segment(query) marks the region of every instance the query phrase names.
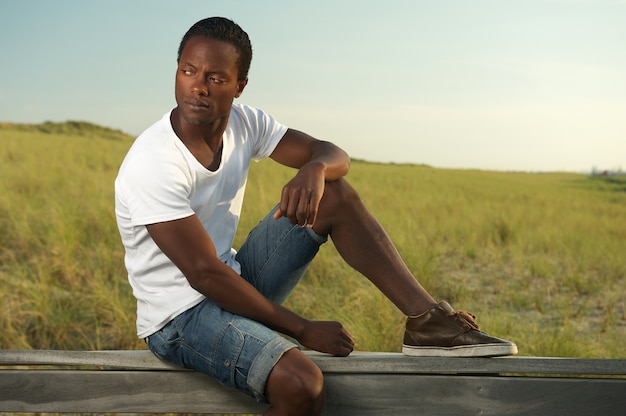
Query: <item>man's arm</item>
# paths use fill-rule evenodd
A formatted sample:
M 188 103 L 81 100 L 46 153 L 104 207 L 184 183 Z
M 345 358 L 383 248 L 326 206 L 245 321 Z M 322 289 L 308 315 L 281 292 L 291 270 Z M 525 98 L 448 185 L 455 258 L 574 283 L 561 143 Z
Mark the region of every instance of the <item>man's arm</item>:
M 196 216 L 191 216 L 183 219 L 147 225 L 148 232 L 159 247 L 176 265 L 186 277 L 192 287 L 224 309 L 241 316 L 247 317 L 296 339 L 304 346 L 322 352 L 344 356 L 349 354 L 353 348 L 353 342 L 350 336 L 339 323 L 312 321 L 307 320 L 279 305 L 270 301 L 263 296 L 251 285 L 218 258 L 212 241 Z
M 274 218 L 286 217 L 294 224 L 310 227 L 314 224 L 325 186 L 325 182 L 339 179 L 347 174 L 350 166 L 350 158 L 342 149 L 329 142 L 321 141 L 297 130 L 288 129 L 270 157 L 280 164 L 298 169 L 296 176 L 284 186 L 278 210 Z

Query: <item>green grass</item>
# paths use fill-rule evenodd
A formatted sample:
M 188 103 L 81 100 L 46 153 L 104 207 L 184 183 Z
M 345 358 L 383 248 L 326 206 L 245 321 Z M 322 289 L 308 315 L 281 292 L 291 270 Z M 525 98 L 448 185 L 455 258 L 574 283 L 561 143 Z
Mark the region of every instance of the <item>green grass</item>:
M 413 273 L 435 298 L 445 298 L 458 308 L 470 310 L 488 332 L 517 341 L 521 355 L 584 357 L 626 357 L 626 181 L 619 177 L 594 177 L 565 173 L 534 174 L 440 169 L 414 165 L 377 164 L 354 161 L 348 178 L 392 237 Z M 123 263 L 123 252 L 113 213 L 113 183 L 118 167 L 132 140 L 120 132 L 84 123 L 70 122 L 35 126 L 0 123 L 0 290 L 2 301 L 0 348 L 119 349 L 146 348 L 134 335 L 135 307 Z M 399 351 L 404 318 L 372 285 L 345 265 L 329 243 L 323 249 L 286 305 L 309 318 L 340 320 L 356 338 L 359 350 Z M 294 172 L 265 160 L 253 165 L 236 245 L 276 201 L 281 187 Z

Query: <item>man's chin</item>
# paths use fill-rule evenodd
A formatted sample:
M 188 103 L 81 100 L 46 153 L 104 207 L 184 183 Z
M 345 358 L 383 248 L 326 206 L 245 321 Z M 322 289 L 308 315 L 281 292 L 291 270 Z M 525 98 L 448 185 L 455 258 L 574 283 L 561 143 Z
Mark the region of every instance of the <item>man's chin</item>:
M 182 117 L 186 124 L 197 126 L 206 126 L 212 124 L 214 121 L 214 119 L 209 119 L 209 118 L 192 115 L 182 113 Z

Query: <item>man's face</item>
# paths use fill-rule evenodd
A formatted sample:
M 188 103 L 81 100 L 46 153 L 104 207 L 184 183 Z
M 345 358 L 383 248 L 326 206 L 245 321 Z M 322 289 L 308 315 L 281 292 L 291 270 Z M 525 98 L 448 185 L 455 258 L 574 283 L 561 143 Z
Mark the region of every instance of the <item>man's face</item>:
M 238 81 L 238 62 L 239 54 L 235 47 L 229 43 L 201 36 L 194 36 L 188 40 L 182 52 L 178 65 L 175 86 L 175 95 L 180 114 L 185 122 L 196 125 L 203 125 L 210 124 L 222 118 L 229 116 L 233 100 L 241 95 L 248 79 Z

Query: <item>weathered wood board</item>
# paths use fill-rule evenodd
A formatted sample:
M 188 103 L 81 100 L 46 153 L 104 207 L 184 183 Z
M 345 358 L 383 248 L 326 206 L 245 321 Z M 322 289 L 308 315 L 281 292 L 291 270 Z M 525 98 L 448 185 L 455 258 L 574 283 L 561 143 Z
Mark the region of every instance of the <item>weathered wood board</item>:
M 574 359 L 530 357 L 482 358 L 416 358 L 394 353 L 370 353 L 360 352 L 346 358 L 338 358 L 316 353 L 308 353 L 324 372 L 326 383 L 325 415 L 464 415 L 469 414 L 492 415 L 595 415 L 609 416 L 626 414 L 626 360 Z M 147 351 L 0 351 L 0 412 L 125 413 L 262 413 L 268 405 L 262 404 L 199 373 L 182 369 L 160 360 Z

